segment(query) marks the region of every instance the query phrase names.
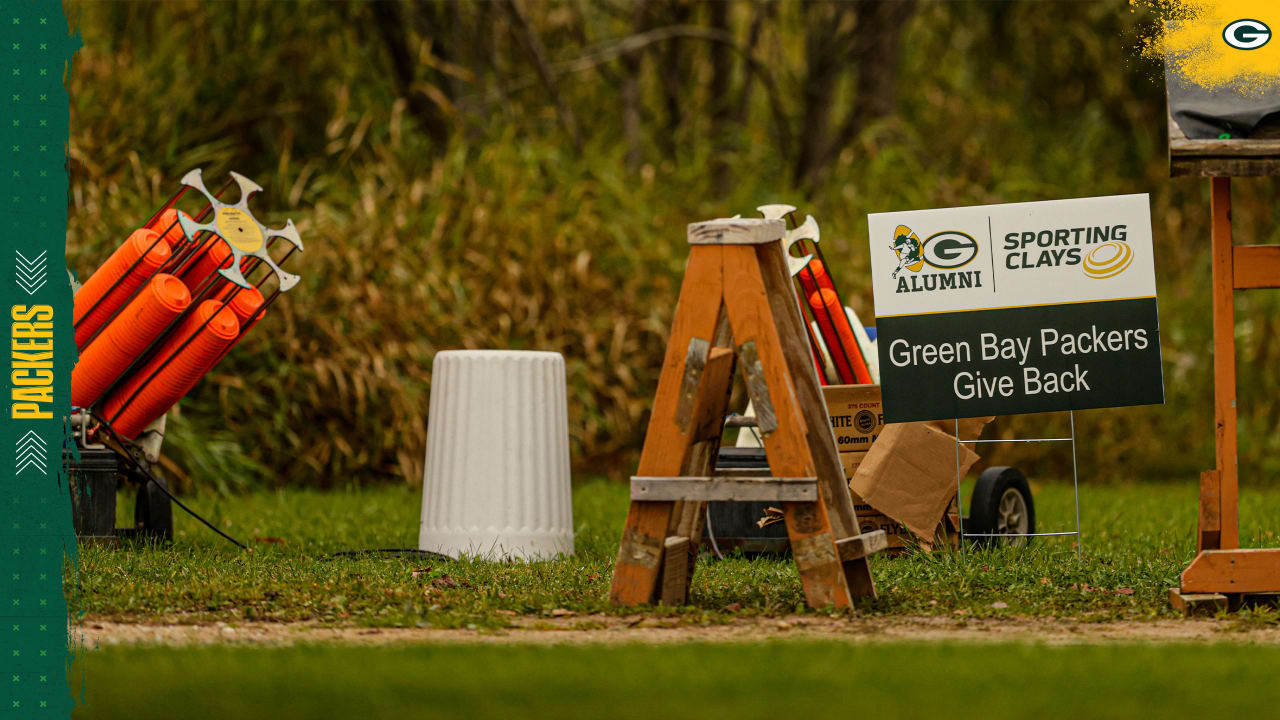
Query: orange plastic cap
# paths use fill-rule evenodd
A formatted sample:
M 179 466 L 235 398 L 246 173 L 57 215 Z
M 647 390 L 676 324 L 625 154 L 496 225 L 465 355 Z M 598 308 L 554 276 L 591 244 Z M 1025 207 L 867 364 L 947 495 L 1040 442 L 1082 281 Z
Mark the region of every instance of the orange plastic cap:
M 158 274 L 121 313 L 102 331 L 101 335 L 82 352 L 72 372 L 71 392 L 73 405 L 87 407 L 93 404 L 101 395 L 164 331 L 190 303 L 190 296 L 184 284 L 172 275 Z
M 135 231 L 93 274 L 83 285 L 74 298 L 73 318 L 77 348 L 83 349 L 101 326 L 153 275 L 170 259 L 171 251 L 167 244 L 159 241 L 159 235 L 155 231 L 143 228 Z

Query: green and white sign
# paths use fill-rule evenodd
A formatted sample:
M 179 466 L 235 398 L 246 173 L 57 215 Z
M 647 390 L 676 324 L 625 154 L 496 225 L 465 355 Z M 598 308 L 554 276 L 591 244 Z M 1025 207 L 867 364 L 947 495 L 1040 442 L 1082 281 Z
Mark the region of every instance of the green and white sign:
M 868 219 L 884 415 L 886 423 L 1164 403 L 1149 200 L 1146 194 L 873 214 Z

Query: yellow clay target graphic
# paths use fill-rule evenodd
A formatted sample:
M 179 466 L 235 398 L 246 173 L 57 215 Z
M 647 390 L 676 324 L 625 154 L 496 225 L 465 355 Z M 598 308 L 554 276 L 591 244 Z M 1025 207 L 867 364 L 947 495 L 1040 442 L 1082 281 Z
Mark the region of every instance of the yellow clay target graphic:
M 1102 279 L 1118 275 L 1130 266 L 1133 260 L 1133 249 L 1125 242 L 1116 241 L 1100 244 L 1087 254 L 1082 265 L 1085 274 L 1091 278 Z
M 219 235 L 223 237 L 228 243 L 246 253 L 253 253 L 264 246 L 264 238 L 256 223 L 249 214 L 235 207 L 224 207 L 218 212 L 216 220 Z

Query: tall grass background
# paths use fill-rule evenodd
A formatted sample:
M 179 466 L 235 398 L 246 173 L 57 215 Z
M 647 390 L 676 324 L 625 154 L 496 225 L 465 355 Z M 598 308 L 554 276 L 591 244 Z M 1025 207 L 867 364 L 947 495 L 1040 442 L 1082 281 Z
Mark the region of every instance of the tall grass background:
M 541 349 L 564 353 L 568 370 L 572 453 L 576 474 L 626 477 L 635 467 L 686 253 L 684 224 L 787 201 L 820 220 L 825 252 L 851 307 L 872 318 L 865 214 L 883 211 L 1140 192 L 1151 193 L 1164 360 L 1165 405 L 1078 413 L 1080 475 L 1087 482 L 1153 479 L 1190 482 L 1213 462 L 1207 182 L 1168 176 L 1161 72 L 1131 50 L 1152 19 L 1122 3 L 921 3 L 903 30 L 898 76 L 895 110 L 867 125 L 813 183 L 793 180 L 793 159 L 778 146 L 766 94 L 757 86 L 743 122 L 710 126 L 715 100 L 706 96 L 708 46 L 685 42 L 683 65 L 673 71 L 657 51 L 641 56 L 639 163 L 629 163 L 614 62 L 558 76 L 558 91 L 581 129 L 582 151 L 577 153 L 552 98 L 538 84 L 503 23 L 449 26 L 455 41 L 498 46 L 496 65 L 470 67 L 440 62 L 432 53 L 432 27 L 415 29 L 414 61 L 446 75 L 456 102 L 442 104 L 451 129 L 445 142 L 425 132 L 392 75 L 369 4 L 237 2 L 67 3 L 85 43 L 68 74 L 71 97 L 69 264 L 83 278 L 174 191 L 183 173 L 200 166 L 213 187 L 229 169 L 243 172 L 265 188 L 253 208 L 272 225 L 294 218 L 307 247 L 289 266 L 304 279 L 179 407 L 164 445 L 170 474 L 190 486 L 229 492 L 257 486 L 342 487 L 361 483 L 421 483 L 432 358 L 437 351 L 460 348 Z M 1238 296 L 1241 467 L 1246 483 L 1267 481 L 1280 467 L 1277 388 L 1279 305 L 1271 293 Z M 582 57 L 599 45 L 632 33 L 625 3 L 581 1 L 520 4 L 554 64 Z M 774 76 L 787 121 L 802 119 L 807 19 L 814 4 L 775 3 L 755 49 Z M 1280 242 L 1275 181 L 1238 180 L 1234 216 L 1238 242 Z M 1070 477 L 1070 459 L 1061 448 L 993 449 L 986 461 L 1020 464 L 1041 478 Z M 1062 434 L 1068 419 L 1059 414 L 1002 418 L 987 431 L 992 438 Z M 663 111 L 662 83 L 678 69 L 684 106 L 676 124 Z M 754 5 L 730 5 L 731 30 L 742 37 Z M 844 89 L 826 100 L 837 109 L 858 101 Z M 487 17 L 477 5 L 462 5 L 458 13 Z M 695 21 L 707 8 L 687 6 Z

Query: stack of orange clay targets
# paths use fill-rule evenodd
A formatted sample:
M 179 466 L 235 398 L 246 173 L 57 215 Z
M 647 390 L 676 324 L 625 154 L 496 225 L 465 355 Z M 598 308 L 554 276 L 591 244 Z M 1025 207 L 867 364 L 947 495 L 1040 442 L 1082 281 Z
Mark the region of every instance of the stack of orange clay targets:
M 845 306 L 825 263 L 820 244 L 820 229 L 812 216 L 807 216 L 802 224 L 795 225 L 793 218 L 796 208 L 781 204 L 760 206 L 758 210 L 768 219 L 782 219 L 790 225 L 784 241 L 789 271 L 796 280 L 800 304 L 808 325 L 810 343 L 819 377 L 823 385 L 846 384 L 870 384 L 879 382 L 870 341 L 855 314 Z
M 300 280 L 279 266 L 304 247 L 291 219 L 280 229 L 265 228 L 248 210 L 248 199 L 263 188 L 236 172 L 215 195 L 207 191 L 198 168 L 183 177 L 179 191 L 141 228 L 134 231 L 82 286 L 74 298 L 74 329 L 79 358 L 72 374 L 72 406 L 91 410 L 94 416 L 107 422 L 123 437 L 134 439 L 192 389 L 260 319 L 275 300 Z M 191 188 L 204 197 L 204 207 L 194 217 L 174 207 Z M 235 184 L 241 193 L 236 204 L 227 204 L 219 198 Z

